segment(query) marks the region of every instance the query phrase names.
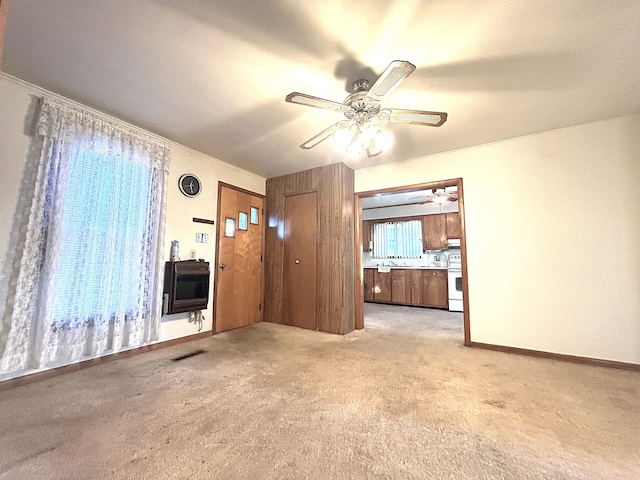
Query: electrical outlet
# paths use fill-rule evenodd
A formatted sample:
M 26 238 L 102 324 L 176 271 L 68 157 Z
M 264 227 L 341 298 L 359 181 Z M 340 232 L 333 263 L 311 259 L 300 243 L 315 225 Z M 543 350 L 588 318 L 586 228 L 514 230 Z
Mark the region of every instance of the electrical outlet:
M 196 251 L 197 250 L 194 249 L 190 250 L 190 259 L 196 259 Z
M 204 243 L 208 243 L 208 234 L 204 233 L 202 235 L 202 242 Z
M 202 243 L 203 239 L 202 241 L 202 235 L 203 237 L 202 233 L 196 233 L 196 243 Z

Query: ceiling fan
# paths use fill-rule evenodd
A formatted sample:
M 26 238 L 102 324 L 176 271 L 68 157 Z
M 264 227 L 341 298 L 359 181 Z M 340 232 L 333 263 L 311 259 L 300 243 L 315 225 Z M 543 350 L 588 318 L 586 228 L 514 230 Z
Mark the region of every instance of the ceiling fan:
M 352 88 L 353 92 L 341 103 L 297 92 L 291 93 L 284 98 L 287 102 L 336 111 L 344 114 L 346 119 L 337 122 L 300 145 L 301 149 L 310 149 L 332 135 L 338 143 L 346 147 L 348 152 L 358 154 L 366 152 L 370 158 L 382 153 L 383 133 L 380 128 L 380 124 L 385 122 L 439 127 L 447 120 L 447 113 L 389 108 L 382 108 L 381 102 L 395 90 L 417 67 L 406 61 L 394 60 L 371 86 L 368 80 L 361 79 L 353 82 Z
M 434 188 L 431 190 L 431 194 L 424 203 L 435 203 L 441 205 L 446 202 L 454 202 L 458 200 L 458 194 L 457 190 L 448 191 L 444 188 Z

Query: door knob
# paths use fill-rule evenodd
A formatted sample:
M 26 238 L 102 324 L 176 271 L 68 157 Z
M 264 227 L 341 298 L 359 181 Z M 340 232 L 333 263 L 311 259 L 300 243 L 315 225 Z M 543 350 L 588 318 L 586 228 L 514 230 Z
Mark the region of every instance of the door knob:
M 299 264 L 300 262 L 299 258 L 298 260 L 297 258 L 295 261 L 295 264 Z
M 226 268 L 226 264 L 222 263 L 220 265 L 220 269 L 224 270 Z

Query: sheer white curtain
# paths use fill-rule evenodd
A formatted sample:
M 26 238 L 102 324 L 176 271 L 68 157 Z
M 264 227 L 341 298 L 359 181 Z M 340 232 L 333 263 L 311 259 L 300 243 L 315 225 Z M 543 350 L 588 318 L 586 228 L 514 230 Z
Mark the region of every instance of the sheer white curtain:
M 404 221 L 379 223 L 373 224 L 373 257 L 381 259 L 388 258 L 402 258 L 406 259 L 415 258 L 420 258 L 422 254 L 422 225 L 420 220 Z
M 83 109 L 43 97 L 36 132 L 43 140 L 35 188 L 10 322 L 0 340 L 0 376 L 6 377 L 19 372 L 62 365 L 136 346 L 159 339 L 163 265 L 161 253 L 164 231 L 166 187 L 170 155 L 168 147 L 155 139 Z

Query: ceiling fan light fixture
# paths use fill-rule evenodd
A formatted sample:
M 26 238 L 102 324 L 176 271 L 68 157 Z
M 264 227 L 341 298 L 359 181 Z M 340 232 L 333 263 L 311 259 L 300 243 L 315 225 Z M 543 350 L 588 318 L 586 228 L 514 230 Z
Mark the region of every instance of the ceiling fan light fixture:
M 372 85 L 366 80 L 356 80 L 353 84 L 353 92 L 341 103 L 297 92 L 293 92 L 285 97 L 285 101 L 312 107 L 332 110 L 343 114 L 348 119 L 334 124 L 300 145 L 304 149 L 310 149 L 332 135 L 336 143 L 353 155 L 360 155 L 366 152 L 370 156 L 374 156 L 389 148 L 393 138 L 380 129 L 380 124 L 393 123 L 421 125 L 439 127 L 447 120 L 446 112 L 434 112 L 418 110 L 409 110 L 389 108 L 381 109 L 381 102 L 395 90 L 416 68 L 412 63 L 395 59 Z
M 433 198 L 433 203 L 439 204 L 441 205 L 447 202 L 448 200 L 448 196 L 444 195 L 438 195 Z
M 340 146 L 345 147 L 349 146 L 352 142 L 354 137 L 354 133 L 351 125 L 347 124 L 338 130 L 333 134 L 335 142 Z
M 366 148 L 362 148 L 362 145 L 354 141 L 349 145 L 346 148 L 347 153 L 348 153 L 353 156 L 359 156 L 363 154 L 365 152 Z
M 345 147 L 347 152 L 354 156 L 358 156 L 367 153 L 369 157 L 379 155 L 384 150 L 390 146 L 392 142 L 392 137 L 387 133 L 383 131 L 377 123 L 370 119 L 359 125 L 353 120 L 349 129 L 345 127 L 338 130 L 334 133 L 334 139 L 340 146 Z
M 393 136 L 388 132 L 381 129 L 376 136 L 376 145 L 382 150 L 386 150 L 390 148 L 393 143 Z

